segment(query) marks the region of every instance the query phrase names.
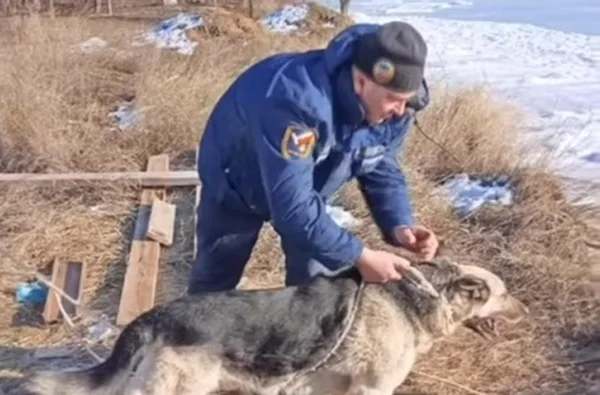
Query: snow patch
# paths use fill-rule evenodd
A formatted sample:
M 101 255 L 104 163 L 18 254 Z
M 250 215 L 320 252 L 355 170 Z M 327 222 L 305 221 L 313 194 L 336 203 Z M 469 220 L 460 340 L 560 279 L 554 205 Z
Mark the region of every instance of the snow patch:
M 188 38 L 185 31 L 204 25 L 204 20 L 200 15 L 194 14 L 187 14 L 181 13 L 176 16 L 162 21 L 151 29 L 145 36 L 145 42 L 154 44 L 159 48 L 166 48 L 175 50 L 179 53 L 186 55 L 192 55 L 197 44 Z
M 512 184 L 507 176 L 494 179 L 477 178 L 461 173 L 452 177 L 442 184 L 441 189 L 442 193 L 448 197 L 453 207 L 457 209 L 462 216 L 468 215 L 488 204 L 493 204 L 508 205 L 512 204 L 513 198 Z
M 287 5 L 267 16 L 260 21 L 264 26 L 272 31 L 283 33 L 288 33 L 298 29 L 297 23 L 305 20 L 308 15 L 309 9 L 308 4 L 303 4 L 299 5 Z

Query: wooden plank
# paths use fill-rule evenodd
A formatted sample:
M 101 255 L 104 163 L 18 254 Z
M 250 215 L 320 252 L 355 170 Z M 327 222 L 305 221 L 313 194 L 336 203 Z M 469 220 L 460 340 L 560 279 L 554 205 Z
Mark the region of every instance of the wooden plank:
M 120 326 L 126 325 L 142 313 L 152 308 L 155 301 L 159 268 L 158 264 L 160 255 L 160 244 L 153 241 L 139 241 L 131 250 L 128 261 L 125 281 L 122 293 L 116 324 Z
M 170 187 L 195 186 L 199 184 L 199 179 L 196 170 L 177 171 L 159 170 L 153 170 L 146 172 L 108 172 L 86 173 L 0 173 L 0 184 L 20 183 L 27 183 L 50 184 L 61 182 L 107 182 L 114 183 L 118 182 L 129 183 L 133 183 L 143 187 Z
M 165 202 L 161 199 L 155 198 L 152 205 L 147 235 L 151 239 L 165 246 L 172 246 L 174 235 L 174 229 L 176 209 L 176 205 Z
M 64 288 L 65 293 L 74 300 L 79 302 L 83 292 L 83 284 L 85 276 L 85 266 L 83 262 L 69 262 L 67 266 L 67 270 Z M 65 298 L 63 298 L 62 302 L 67 314 L 74 316 L 78 314 L 79 310 L 78 306 L 71 303 Z
M 66 262 L 55 259 L 53 263 L 53 269 L 51 282 L 58 288 L 75 301 L 79 301 L 82 295 L 83 289 L 83 283 L 85 276 L 85 265 L 81 262 Z M 51 288 L 47 298 L 43 314 L 43 318 L 46 323 L 50 323 L 58 320 L 60 313 L 58 298 L 60 298 L 66 313 L 71 317 L 75 316 L 78 312 L 77 306 L 73 304 L 65 298 L 59 295 L 55 290 Z
M 116 322 L 117 325 L 126 325 L 139 315 L 153 307 L 155 301 L 159 268 L 160 244 L 153 240 L 148 239 L 147 234 L 149 223 L 149 213 L 152 202 L 156 199 L 164 199 L 166 192 L 163 188 L 144 188 L 141 193 L 139 209 L 131 248 Z M 158 155 L 149 158 L 147 166 L 148 171 L 169 171 L 169 160 L 167 155 Z
M 50 288 L 43 312 L 43 316 L 44 322 L 49 323 L 56 321 L 60 313 L 58 302 L 60 296 L 54 289 Z M 57 259 L 54 259 L 52 266 L 52 271 L 51 282 L 54 285 L 63 291 L 67 272 L 67 264 Z

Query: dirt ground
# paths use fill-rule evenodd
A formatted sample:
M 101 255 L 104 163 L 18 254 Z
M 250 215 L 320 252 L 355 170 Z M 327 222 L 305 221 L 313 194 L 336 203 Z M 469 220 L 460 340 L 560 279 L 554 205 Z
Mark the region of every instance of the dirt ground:
M 513 146 L 519 126 L 514 109 L 475 86 L 453 91 L 434 89 L 432 104 L 419 119 L 428 138 L 413 130 L 400 157 L 410 179 L 417 220 L 433 229 L 441 236 L 441 255 L 493 269 L 507 281 L 509 289 L 529 307 L 532 315 L 518 326 L 501 328 L 502 335 L 489 343 L 464 330 L 438 344 L 418 365 L 398 394 L 598 395 L 600 379 L 600 290 L 599 252 L 600 232 L 598 208 L 574 207 L 568 203 L 555 177 L 549 174 L 543 163 L 532 167 L 521 166 Z M 170 155 L 172 169 L 194 168 L 193 155 L 205 121 L 216 99 L 241 70 L 262 57 L 282 50 L 301 50 L 323 45 L 337 30 L 316 28 L 329 17 L 317 16 L 303 27 L 316 33 L 292 38 L 262 32 L 258 22 L 231 8 L 206 11 L 216 28 L 189 34 L 199 44 L 194 55 L 188 57 L 146 46 L 133 46 L 129 43 L 173 10 L 156 8 L 151 12 L 146 9 L 111 18 L 83 17 L 11 19 L 0 38 L 0 172 L 126 171 L 144 169 L 148 156 L 163 153 Z M 80 341 L 102 313 L 114 324 L 140 191 L 132 186 L 63 184 L 43 187 L 17 186 L 0 190 L 0 242 L 5 249 L 0 256 L 0 386 L 6 394 L 23 394 L 18 385 L 29 369 L 83 366 L 95 361 Z M 15 296 L 17 284 L 29 280 L 36 269 L 48 274 L 46 265 L 54 258 L 86 261 L 88 270 L 84 286 L 86 314 L 71 328 L 63 322 L 45 326 L 40 319 L 42 306 L 17 303 Z M 515 204 L 509 207 L 491 207 L 461 219 L 435 191 L 436 182 L 447 175 L 464 171 L 475 174 L 509 174 L 517 183 Z M 177 206 L 175 245 L 163 250 L 157 304 L 183 294 L 193 250 L 194 191 L 190 188 L 173 188 L 169 194 Z M 269 226 L 265 226 L 240 286 L 246 288 L 281 286 L 284 272 L 278 236 Z M 355 230 L 369 245 L 402 253 L 383 243 L 354 183 L 343 190 L 339 203 L 364 222 Z M 120 131 L 106 114 L 130 100 L 144 113 L 134 128 Z M 108 48 L 90 55 L 73 49 L 91 37 L 103 37 Z M 101 357 L 108 353 L 110 342 L 91 347 Z

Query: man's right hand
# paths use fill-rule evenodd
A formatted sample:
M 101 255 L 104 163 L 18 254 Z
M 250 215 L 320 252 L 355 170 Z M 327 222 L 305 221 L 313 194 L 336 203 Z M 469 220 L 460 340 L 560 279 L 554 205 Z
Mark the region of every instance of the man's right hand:
M 377 283 L 386 283 L 393 280 L 398 280 L 402 278 L 401 272 L 401 268 L 410 266 L 410 262 L 407 260 L 394 254 L 381 250 L 372 250 L 365 247 L 362 254 L 357 262 L 357 267 L 363 278 L 366 282 Z

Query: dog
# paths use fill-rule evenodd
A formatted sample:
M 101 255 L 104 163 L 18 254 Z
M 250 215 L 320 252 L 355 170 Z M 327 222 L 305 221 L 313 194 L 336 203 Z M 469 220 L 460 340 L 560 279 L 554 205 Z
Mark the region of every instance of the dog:
M 319 277 L 304 285 L 264 290 L 238 290 L 188 295 L 143 313 L 123 329 L 106 361 L 84 370 L 67 372 L 36 372 L 26 386 L 36 395 L 100 395 L 206 395 L 216 393 L 234 393 L 264 395 L 314 395 L 318 394 L 389 395 L 406 379 L 417 359 L 431 348 L 435 340 L 451 335 L 460 327 L 466 327 L 487 338 L 496 334 L 496 321 L 502 320 L 514 325 L 530 313 L 524 304 L 509 294 L 503 281 L 495 274 L 481 267 L 459 264 L 445 258 L 413 263 L 439 294 L 437 298 L 425 293 L 409 281 L 401 280 L 382 284 L 364 283 L 358 271 L 351 270 L 333 277 Z

